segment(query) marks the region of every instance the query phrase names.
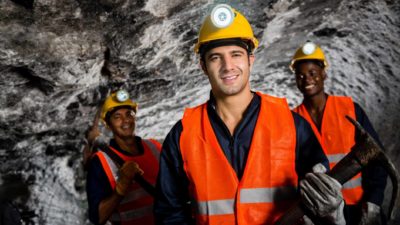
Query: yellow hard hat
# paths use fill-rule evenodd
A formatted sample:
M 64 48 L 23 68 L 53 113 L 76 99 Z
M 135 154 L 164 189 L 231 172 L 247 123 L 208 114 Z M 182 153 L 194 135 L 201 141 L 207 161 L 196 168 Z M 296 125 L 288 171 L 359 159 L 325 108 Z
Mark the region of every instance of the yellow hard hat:
M 317 45 L 312 42 L 308 41 L 302 46 L 297 50 L 293 57 L 290 65 L 290 69 L 294 72 L 294 64 L 298 61 L 310 59 L 311 60 L 318 60 L 323 62 L 325 69 L 328 65 L 328 64 L 325 58 L 325 56 L 321 48 Z
M 252 44 L 252 50 L 258 47 L 258 40 L 254 36 L 252 29 L 249 23 L 245 17 L 240 13 L 228 5 L 224 4 L 219 4 L 212 10 L 211 14 L 206 17 L 200 30 L 198 40 L 194 48 L 195 53 L 199 53 L 200 46 L 206 43 L 211 41 L 223 39 L 238 38 L 250 41 Z
M 131 107 L 136 113 L 137 109 L 137 103 L 132 101 L 129 97 L 129 95 L 127 91 L 123 90 L 119 90 L 119 91 L 113 93 L 109 96 L 106 99 L 102 107 L 101 114 L 101 118 L 105 123 L 106 121 L 106 117 L 108 112 L 112 111 L 114 108 L 122 106 L 126 106 Z

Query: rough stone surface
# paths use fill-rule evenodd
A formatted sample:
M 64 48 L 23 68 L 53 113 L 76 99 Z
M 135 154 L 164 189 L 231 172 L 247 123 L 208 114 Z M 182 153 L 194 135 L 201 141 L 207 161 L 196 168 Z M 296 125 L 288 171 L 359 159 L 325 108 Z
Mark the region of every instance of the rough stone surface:
M 97 107 L 110 91 L 121 87 L 126 88 L 139 104 L 138 134 L 144 137 L 152 137 L 162 140 L 170 129 L 181 116 L 184 108 L 201 103 L 208 98 L 210 88 L 198 65 L 198 57 L 192 52 L 199 27 L 205 15 L 212 9 L 214 2 L 202 0 L 191 1 L 119 0 L 0 0 L 0 161 L 0 197 L 10 199 L 22 213 L 25 224 L 88 224 L 86 198 L 81 160 L 82 138 L 96 111 Z M 275 0 L 261 1 L 228 1 L 248 18 L 260 43 L 251 77 L 252 89 L 287 98 L 292 107 L 302 100 L 288 66 L 295 50 L 307 40 L 313 40 L 323 47 L 329 62 L 327 89 L 329 93 L 352 96 L 366 111 L 381 138 L 387 153 L 399 168 L 400 130 L 400 45 L 400 2 L 391 0 L 324 1 L 320 0 Z M 386 194 L 391 191 L 389 184 Z M 398 218 L 393 224 L 400 223 Z

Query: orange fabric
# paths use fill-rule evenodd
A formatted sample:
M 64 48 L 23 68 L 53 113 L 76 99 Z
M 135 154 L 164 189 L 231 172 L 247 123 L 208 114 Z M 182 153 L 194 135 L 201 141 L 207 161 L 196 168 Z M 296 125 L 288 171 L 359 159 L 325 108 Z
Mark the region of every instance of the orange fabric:
M 130 188 L 130 190 L 122 200 L 118 207 L 114 212 L 110 220 L 113 223 L 117 223 L 122 225 L 127 224 L 154 224 L 154 220 L 152 212 L 153 201 L 154 203 L 153 197 L 146 192 L 137 182 L 133 182 Z M 109 148 L 125 161 L 135 161 L 144 172 L 143 176 L 145 180 L 154 185 L 155 185 L 159 168 L 159 164 L 157 159 L 151 151 L 149 146 L 142 140 L 142 144 L 144 148 L 144 154 L 137 156 L 128 156 L 123 154 L 111 147 Z M 114 175 L 118 174 L 118 171 L 112 171 L 112 167 L 106 159 L 106 153 L 100 151 L 96 153 L 99 158 L 103 168 L 107 176 L 113 190 L 115 190 L 116 181 Z M 153 140 L 150 140 L 156 147 L 159 154 L 162 146 L 157 142 Z M 123 215 L 128 213 L 135 214 L 133 218 L 128 216 Z M 131 213 L 135 211 L 140 213 Z
M 321 124 L 321 131 L 319 131 L 303 103 L 293 110 L 305 118 L 311 126 L 317 138 L 321 144 L 328 158 L 331 155 L 342 154 L 346 154 L 350 152 L 352 147 L 355 145 L 355 127 L 344 117 L 347 115 L 356 120 L 354 104 L 350 97 L 340 96 L 329 96 L 326 103 Z M 354 188 L 342 189 L 343 196 L 347 204 L 358 204 L 362 198 L 363 192 L 361 185 Z M 351 179 L 353 181 L 361 178 L 361 172 Z M 330 162 L 330 168 L 336 165 L 337 162 Z
M 183 130 L 180 140 L 180 147 L 184 165 L 184 169 L 190 181 L 190 192 L 195 201 L 199 202 L 230 199 L 235 199 L 234 213 L 221 215 L 196 215 L 196 224 L 270 224 L 286 211 L 292 201 L 245 203 L 241 202 L 241 191 L 248 189 L 254 190 L 289 186 L 294 188 L 297 184 L 297 175 L 295 171 L 295 155 L 296 135 L 293 117 L 285 100 L 258 93 L 261 97 L 261 107 L 248 155 L 247 161 L 242 179 L 239 181 L 235 172 L 226 158 L 219 144 L 208 117 L 206 103 L 194 108 L 186 110 L 182 120 Z
M 114 190 L 116 186 L 116 182 L 111 171 L 110 167 L 109 166 L 105 166 L 103 165 L 108 165 L 107 161 L 106 161 L 105 157 L 102 153 L 96 152 L 96 154 L 100 160 L 100 161 L 107 176 L 110 183 L 112 189 Z

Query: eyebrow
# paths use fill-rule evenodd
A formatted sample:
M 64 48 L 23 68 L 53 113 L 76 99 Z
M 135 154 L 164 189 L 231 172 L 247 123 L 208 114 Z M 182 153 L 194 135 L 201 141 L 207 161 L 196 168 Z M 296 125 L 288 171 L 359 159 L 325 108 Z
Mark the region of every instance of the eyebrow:
M 238 53 L 245 54 L 245 51 L 243 50 L 233 50 L 229 52 L 229 54 L 233 54 Z M 206 57 L 208 58 L 206 59 L 209 59 L 213 56 L 217 55 L 219 56 L 224 54 L 220 53 L 216 52 L 217 53 L 212 53 Z

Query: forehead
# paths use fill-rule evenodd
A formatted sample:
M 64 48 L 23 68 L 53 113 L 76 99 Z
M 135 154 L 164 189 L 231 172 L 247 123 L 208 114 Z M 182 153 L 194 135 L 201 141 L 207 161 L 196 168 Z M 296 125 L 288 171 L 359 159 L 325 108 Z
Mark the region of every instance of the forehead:
M 322 69 L 318 63 L 313 61 L 300 61 L 296 67 L 299 69 L 297 70 L 308 70 L 313 69 L 318 70 L 322 70 Z
M 239 46 L 235 45 L 228 45 L 224 46 L 221 46 L 210 49 L 206 54 L 206 56 L 210 55 L 211 54 L 219 54 L 228 53 L 232 52 L 239 51 L 246 53 L 246 49 L 243 48 Z
M 114 112 L 113 111 L 112 115 L 120 114 L 124 114 L 134 112 L 134 110 L 130 108 L 122 108 L 118 109 Z

